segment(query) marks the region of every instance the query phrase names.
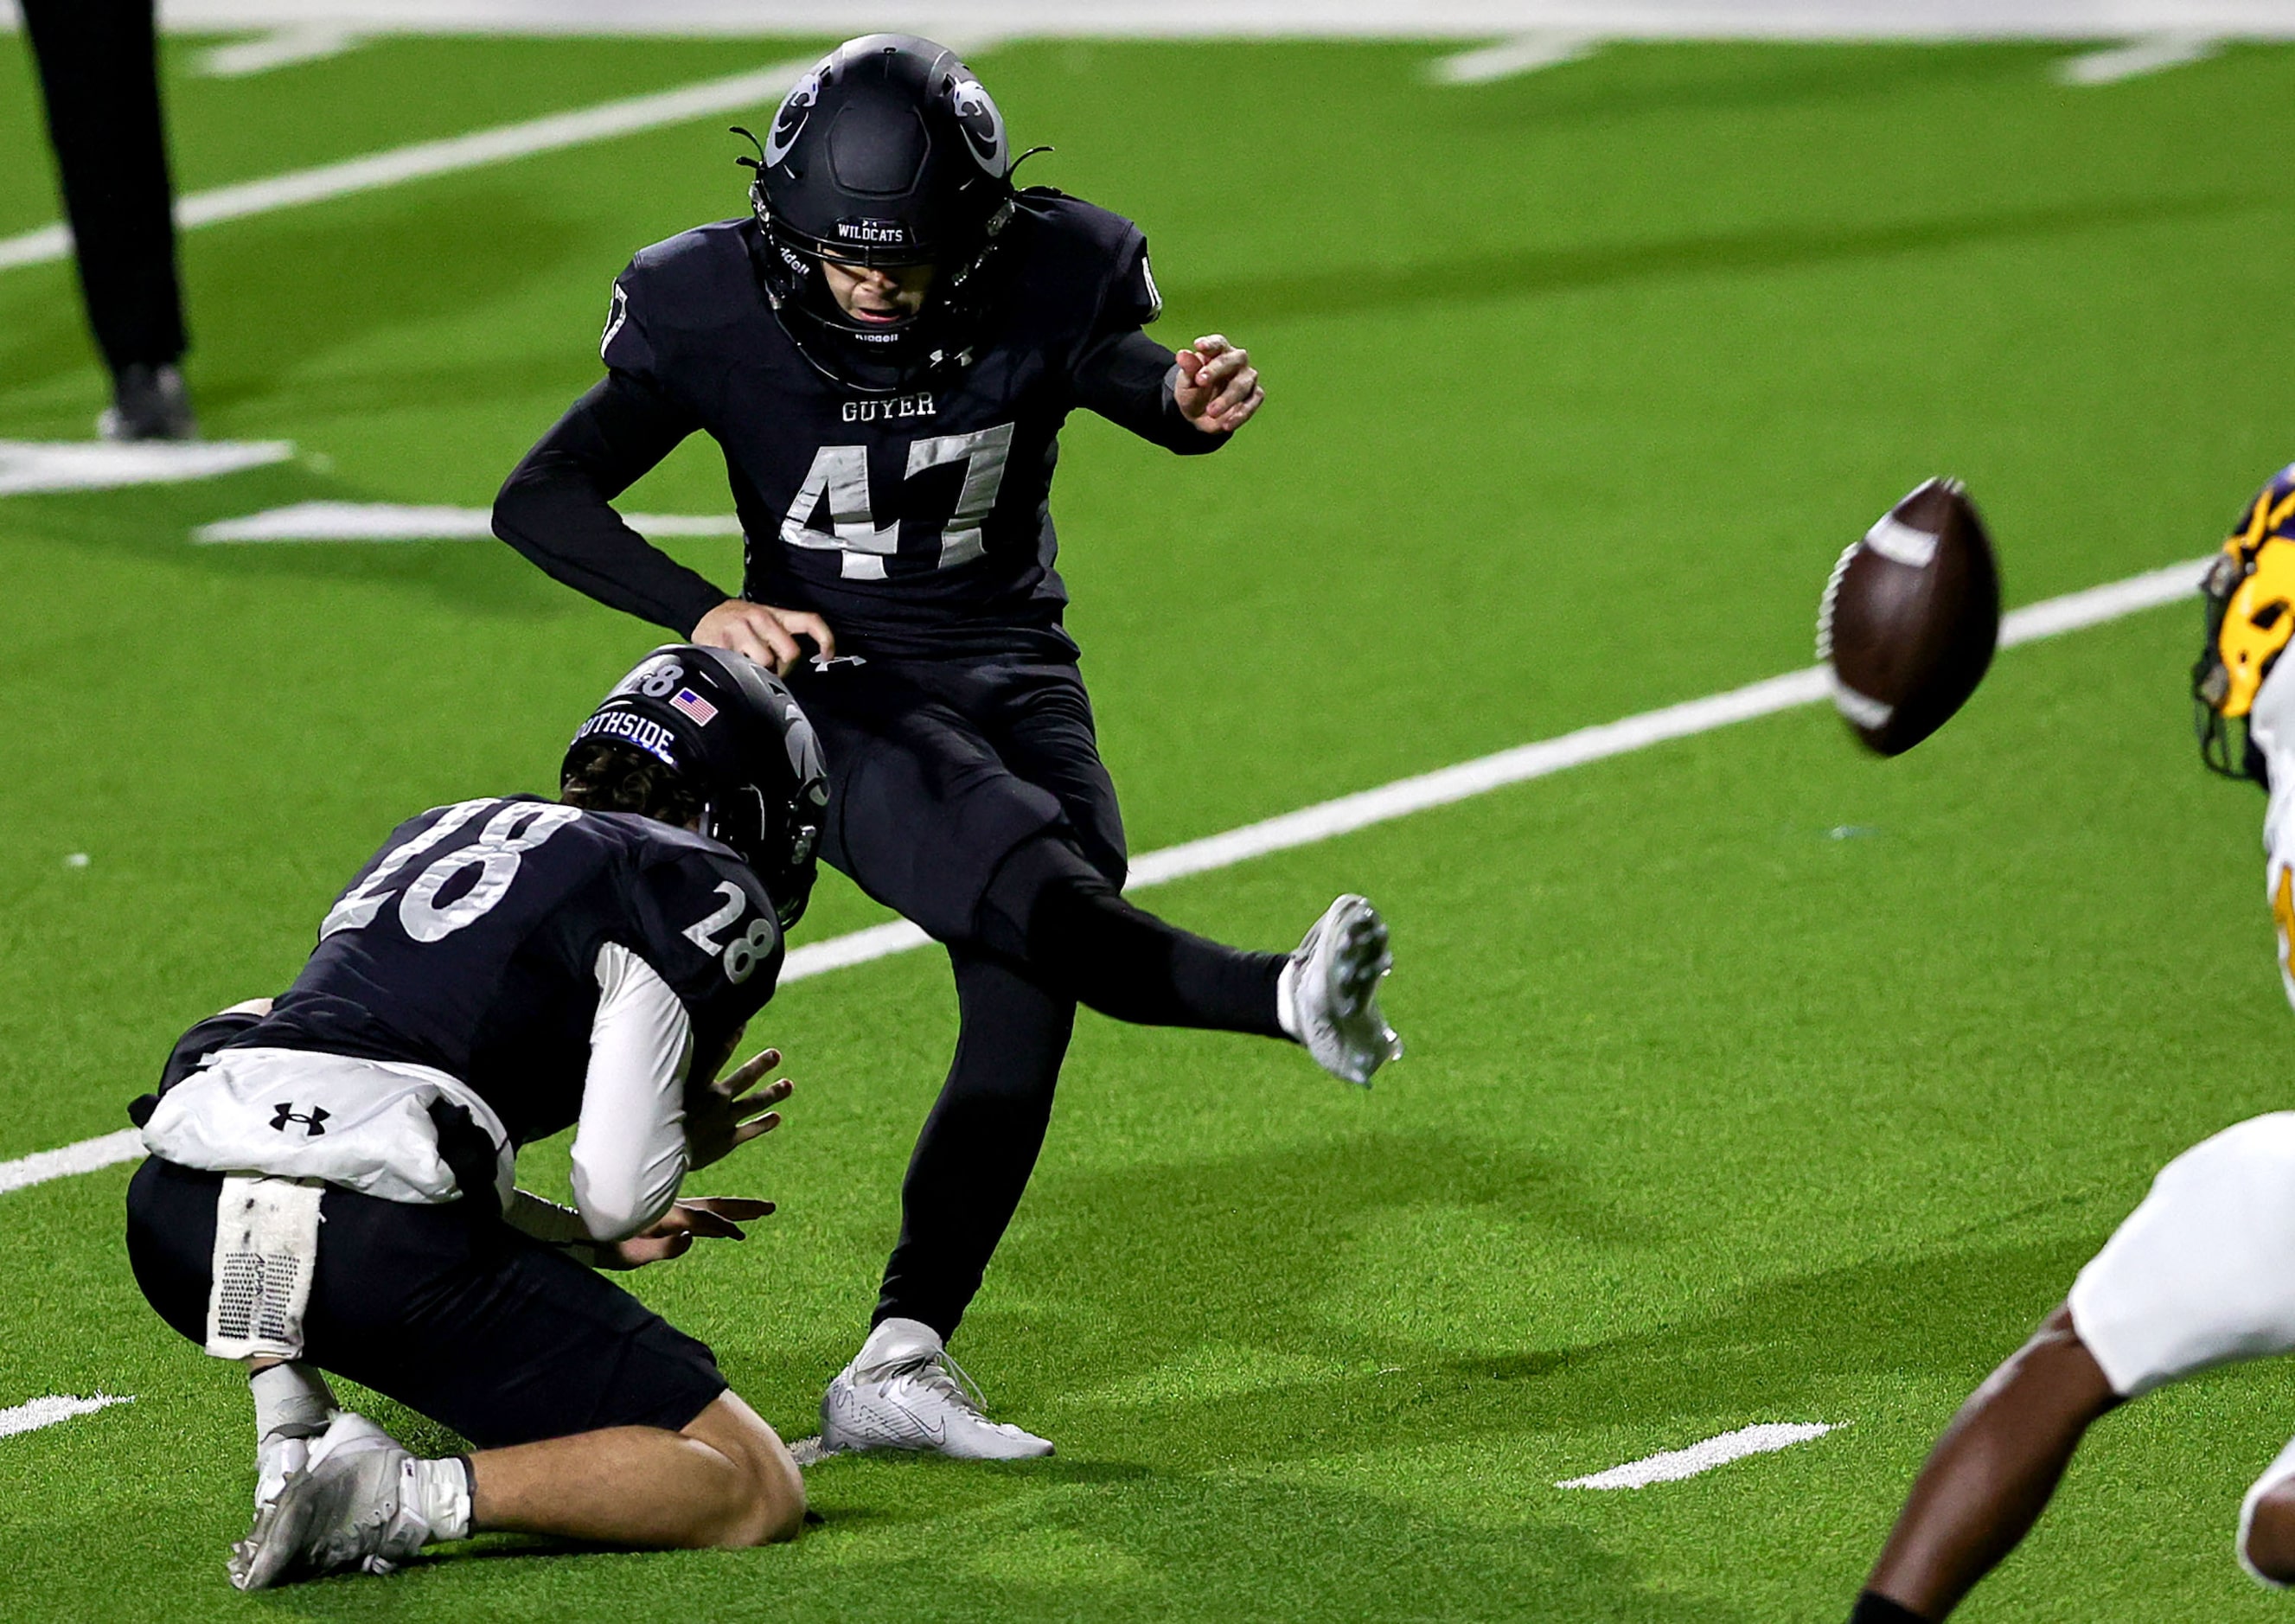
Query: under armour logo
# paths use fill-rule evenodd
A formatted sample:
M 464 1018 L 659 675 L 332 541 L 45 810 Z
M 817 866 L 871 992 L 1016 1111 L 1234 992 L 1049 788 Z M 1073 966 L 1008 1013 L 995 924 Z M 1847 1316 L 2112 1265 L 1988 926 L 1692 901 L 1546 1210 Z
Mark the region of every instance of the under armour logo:
M 322 1136 L 324 1132 L 323 1123 L 331 1114 L 325 1107 L 316 1106 L 307 1114 L 294 1112 L 291 1101 L 278 1103 L 275 1107 L 276 1114 L 269 1124 L 274 1130 L 286 1133 L 289 1122 L 298 1122 L 305 1125 L 306 1138 Z

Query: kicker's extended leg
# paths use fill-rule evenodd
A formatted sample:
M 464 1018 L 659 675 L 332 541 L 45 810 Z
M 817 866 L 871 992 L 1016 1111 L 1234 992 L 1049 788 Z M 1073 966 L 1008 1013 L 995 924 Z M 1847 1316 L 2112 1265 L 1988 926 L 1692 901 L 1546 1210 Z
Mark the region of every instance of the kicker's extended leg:
M 1027 965 L 1033 978 L 1106 1016 L 1136 1024 L 1181 1026 L 1285 1036 L 1277 1008 L 1277 982 L 1288 956 L 1235 949 L 1180 929 L 1124 901 L 1117 887 L 1067 839 L 1050 834 L 1022 843 L 998 869 L 983 900 L 976 922 L 983 945 Z

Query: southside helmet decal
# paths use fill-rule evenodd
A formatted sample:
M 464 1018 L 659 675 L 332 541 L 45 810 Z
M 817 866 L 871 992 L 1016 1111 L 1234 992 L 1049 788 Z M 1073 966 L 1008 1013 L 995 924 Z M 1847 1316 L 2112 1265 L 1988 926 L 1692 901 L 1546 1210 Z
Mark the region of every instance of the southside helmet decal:
M 735 653 L 689 644 L 670 644 L 653 650 L 623 678 L 581 727 L 569 751 L 590 740 L 609 739 L 633 747 L 671 767 L 702 803 L 699 832 L 727 845 L 748 864 L 772 896 L 784 930 L 802 915 L 812 888 L 827 798 L 827 778 L 814 730 L 783 684 L 765 668 Z
M 631 711 L 617 709 L 602 709 L 583 722 L 573 741 L 576 745 L 592 739 L 610 739 L 636 747 L 674 771 L 682 768 L 675 752 L 675 737 L 670 729 L 659 722 Z

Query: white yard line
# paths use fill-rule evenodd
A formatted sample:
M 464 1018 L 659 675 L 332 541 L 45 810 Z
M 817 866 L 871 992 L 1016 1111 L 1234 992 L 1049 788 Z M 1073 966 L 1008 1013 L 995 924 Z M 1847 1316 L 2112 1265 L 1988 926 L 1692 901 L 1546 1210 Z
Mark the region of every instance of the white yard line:
M 1483 84 L 1576 61 L 1591 53 L 1601 43 L 1596 37 L 1569 32 L 1544 31 L 1523 35 L 1435 61 L 1427 67 L 1428 77 L 1439 83 L 1455 85 Z
M 193 543 L 340 543 L 492 539 L 491 514 L 488 509 L 406 504 L 309 502 L 202 526 L 191 533 Z M 625 521 L 648 537 L 739 537 L 743 532 L 734 516 L 625 514 Z
M 776 101 L 814 60 L 806 58 L 667 91 L 452 137 L 396 148 L 369 156 L 183 196 L 176 204 L 178 226 L 185 230 L 517 159 L 714 116 L 762 110 Z M 69 254 L 69 234 L 60 224 L 0 241 L 0 270 L 59 259 Z
M 2295 40 L 2295 0 L 787 0 L 767 11 L 750 0 L 658 0 L 640 8 L 618 0 L 174 0 L 161 8 L 162 24 L 173 33 L 271 31 L 271 37 L 219 47 L 206 58 L 209 72 L 261 72 L 379 35 L 666 36 L 740 37 L 902 28 L 958 43 L 1024 37 L 1489 39 L 1498 43 L 1435 64 L 1434 76 L 1463 84 L 1565 61 L 1600 40 L 1939 41 L 1958 39 L 2136 40 L 2135 45 L 2078 59 L 2063 70 L 2077 83 L 2099 83 L 2190 60 L 2225 39 Z M 177 201 L 178 226 L 184 230 L 748 108 L 776 100 L 812 61 L 809 58 L 739 76 L 185 196 Z M 61 223 L 0 240 L 0 269 L 59 261 L 70 254 L 69 233 Z M 0 29 L 20 26 L 13 0 L 0 0 Z
M 196 71 L 204 77 L 230 78 L 249 77 L 302 63 L 323 60 L 347 53 L 363 43 L 362 36 L 340 27 L 321 23 L 284 27 L 258 38 L 213 47 L 200 58 Z
M 2109 85 L 2209 59 L 2220 52 L 2223 41 L 2211 36 L 2185 32 L 2153 35 L 2130 43 L 2071 58 L 2059 65 L 2056 75 L 2066 84 L 2087 86 Z
M 132 1128 L 0 1163 L 0 1195 L 138 1158 L 144 1154 L 140 1130 Z
M 0 1411 L 0 1438 L 50 1427 L 77 1416 L 92 1414 L 112 1406 L 135 1402 L 134 1397 L 99 1393 L 85 1398 L 64 1395 L 44 1397 Z
M 1662 1452 L 1598 1473 L 1557 1482 L 1556 1488 L 1603 1490 L 1638 1489 L 1655 1483 L 1682 1480 L 1754 1454 L 1773 1452 L 1820 1437 L 1848 1424 L 1772 1424 L 1750 1425 L 1702 1441 L 1684 1449 Z
M 1572 768 L 1825 699 L 1830 691 L 1826 667 L 1818 665 L 1724 692 L 1561 735 L 1144 855 L 1132 862 L 1128 889 L 1140 889 L 1295 848 Z M 2004 617 L 2001 646 L 2011 647 L 2107 622 L 2193 595 L 2209 559 L 2196 559 L 2026 607 Z M 894 921 L 797 947 L 786 959 L 780 981 L 789 983 L 928 945 L 930 938 L 907 921 Z M 142 1153 L 134 1130 L 124 1131 L 0 1164 L 0 1193 L 132 1159 Z

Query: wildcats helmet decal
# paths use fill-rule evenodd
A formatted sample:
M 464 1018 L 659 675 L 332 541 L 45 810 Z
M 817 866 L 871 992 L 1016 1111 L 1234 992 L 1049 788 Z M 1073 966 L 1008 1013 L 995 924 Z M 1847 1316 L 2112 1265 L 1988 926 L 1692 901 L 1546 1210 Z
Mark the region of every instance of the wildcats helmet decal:
M 2192 673 L 2196 726 L 2206 765 L 2228 776 L 2261 779 L 2260 766 L 2247 739 L 2247 719 L 2264 680 L 2295 634 L 2295 464 L 2278 472 L 2250 504 L 2205 577 L 2206 641 Z

